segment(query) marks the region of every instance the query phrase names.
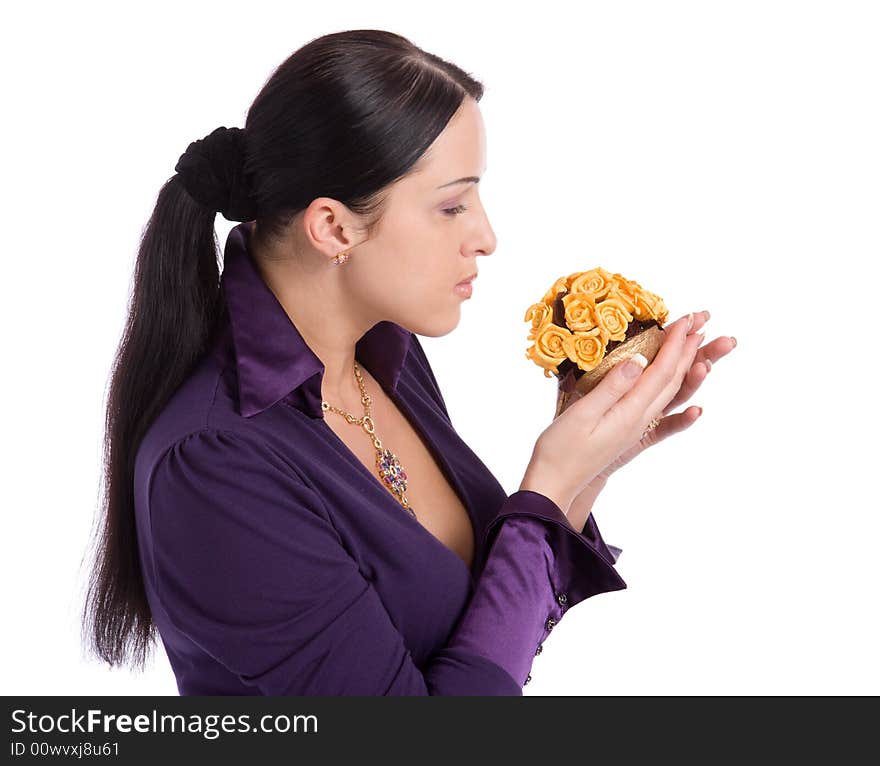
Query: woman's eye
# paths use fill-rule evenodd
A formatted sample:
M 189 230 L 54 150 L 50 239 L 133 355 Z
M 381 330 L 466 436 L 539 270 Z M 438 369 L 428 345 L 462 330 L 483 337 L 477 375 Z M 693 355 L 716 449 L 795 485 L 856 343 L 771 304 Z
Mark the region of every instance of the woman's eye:
M 460 214 L 467 210 L 466 206 L 460 204 L 452 208 L 444 209 L 444 213 L 451 216 Z

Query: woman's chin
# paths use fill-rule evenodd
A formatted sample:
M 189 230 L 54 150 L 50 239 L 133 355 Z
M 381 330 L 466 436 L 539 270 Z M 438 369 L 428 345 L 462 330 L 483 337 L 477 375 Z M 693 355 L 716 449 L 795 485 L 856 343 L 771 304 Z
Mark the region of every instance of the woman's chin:
M 413 332 L 424 337 L 442 337 L 449 334 L 459 326 L 461 319 L 461 312 L 459 308 L 454 308 L 442 313 L 438 311 L 430 315 L 430 321 L 428 321 L 428 315 L 424 314 L 419 318 L 419 320 L 408 325 L 409 329 Z

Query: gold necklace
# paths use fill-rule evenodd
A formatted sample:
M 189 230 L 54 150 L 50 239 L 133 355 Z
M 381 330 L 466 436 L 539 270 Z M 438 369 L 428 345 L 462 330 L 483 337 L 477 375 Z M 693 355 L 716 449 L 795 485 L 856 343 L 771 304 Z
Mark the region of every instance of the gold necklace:
M 407 487 L 407 475 L 398 458 L 388 449 L 383 447 L 381 440 L 374 434 L 375 428 L 371 415 L 371 397 L 367 394 L 362 376 L 356 361 L 354 365 L 355 373 L 362 396 L 361 400 L 364 406 L 365 414 L 362 418 L 357 418 L 349 413 L 333 406 L 322 400 L 322 410 L 335 412 L 344 416 L 347 421 L 352 424 L 361 425 L 366 433 L 371 437 L 373 445 L 377 451 L 376 458 L 376 465 L 380 479 L 402 505 L 413 517 L 417 518 L 405 495 Z

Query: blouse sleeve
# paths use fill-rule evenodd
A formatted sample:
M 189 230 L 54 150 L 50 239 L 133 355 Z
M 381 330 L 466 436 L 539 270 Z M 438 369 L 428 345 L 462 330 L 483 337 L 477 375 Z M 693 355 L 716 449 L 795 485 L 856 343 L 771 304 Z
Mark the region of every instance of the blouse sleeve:
M 627 588 L 614 566 L 621 549 L 606 545 L 591 512 L 583 531 L 578 533 L 555 502 L 532 490 L 520 490 L 509 497 L 487 529 L 485 544 L 491 548 L 477 588 L 457 629 L 455 644 L 474 654 L 485 656 L 503 668 L 522 685 L 528 682 L 532 663 L 544 640 L 570 608 L 593 595 Z
M 557 505 L 541 494 L 523 490 L 510 495 L 487 532 L 493 547 L 473 594 L 448 643 L 422 667 L 417 667 L 379 596 L 346 549 L 321 499 L 274 450 L 248 435 L 209 429 L 185 436 L 166 451 L 152 472 L 149 501 L 155 587 L 160 603 L 176 627 L 240 679 L 266 695 L 327 696 L 354 695 L 519 695 L 537 643 L 551 618 L 557 619 L 565 609 L 595 593 L 627 587 L 616 573 L 597 530 L 595 542 L 571 529 Z

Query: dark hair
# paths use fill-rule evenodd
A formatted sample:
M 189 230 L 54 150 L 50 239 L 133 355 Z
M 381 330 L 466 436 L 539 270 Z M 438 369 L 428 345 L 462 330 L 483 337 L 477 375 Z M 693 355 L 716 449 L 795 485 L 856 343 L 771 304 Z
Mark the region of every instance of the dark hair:
M 484 87 L 460 68 L 419 48 L 401 35 L 381 30 L 351 30 L 320 36 L 297 50 L 273 72 L 250 107 L 242 134 L 245 175 L 259 230 L 272 239 L 318 196 L 335 198 L 365 218 L 370 233 L 383 213 L 389 185 L 412 172 L 467 96 L 480 100 Z M 205 352 L 223 311 L 218 260 L 221 252 L 214 227 L 216 210 L 199 204 L 185 189 L 178 173 L 164 183 L 140 241 L 127 319 L 114 361 L 106 410 L 101 505 L 94 531 L 95 554 L 82 613 L 83 637 L 90 650 L 111 666 L 128 663 L 143 666 L 155 638 L 155 628 L 146 596 L 139 559 L 134 510 L 134 464 L 140 442 L 153 421 Z

